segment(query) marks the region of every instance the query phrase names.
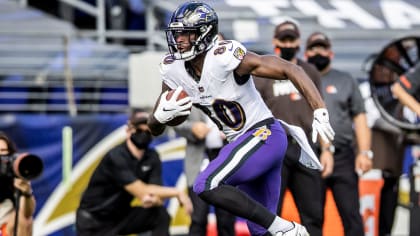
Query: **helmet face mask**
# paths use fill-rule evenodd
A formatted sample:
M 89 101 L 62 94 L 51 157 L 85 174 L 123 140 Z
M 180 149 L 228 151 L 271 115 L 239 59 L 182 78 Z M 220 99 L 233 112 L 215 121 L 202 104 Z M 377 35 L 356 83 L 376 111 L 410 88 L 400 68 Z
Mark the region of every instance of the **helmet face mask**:
M 196 39 L 198 34 L 195 29 L 188 29 L 184 28 L 182 29 L 177 29 L 167 30 L 166 32 L 167 42 L 168 40 L 169 51 L 173 56 L 176 59 L 190 60 L 194 58 L 196 54 L 197 41 Z M 184 40 L 176 42 L 179 37 L 183 38 Z
M 181 5 L 173 14 L 170 22 L 166 30 L 166 36 L 170 53 L 171 53 L 174 59 L 192 60 L 197 55 L 209 50 L 217 39 L 218 27 L 218 18 L 214 10 L 207 4 L 199 2 L 189 2 Z M 182 36 L 182 41 L 177 39 Z

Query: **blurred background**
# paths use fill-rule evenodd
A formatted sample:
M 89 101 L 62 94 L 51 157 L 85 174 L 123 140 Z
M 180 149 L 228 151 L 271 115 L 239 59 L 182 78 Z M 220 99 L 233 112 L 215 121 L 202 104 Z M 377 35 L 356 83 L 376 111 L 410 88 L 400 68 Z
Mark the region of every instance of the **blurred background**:
M 19 150 L 37 154 L 44 160 L 44 174 L 32 183 L 37 201 L 34 235 L 74 235 L 74 211 L 78 205 L 78 201 L 92 171 L 104 153 L 124 139 L 124 127 L 130 107 L 151 107 L 162 88 L 157 66 L 167 49 L 164 29 L 173 10 L 183 1 L 175 0 L 0 0 L 0 129 L 9 134 L 16 143 Z M 271 41 L 275 25 L 287 16 L 299 21 L 302 43 L 312 31 L 324 31 L 331 39 L 335 56 L 332 66 L 348 72 L 362 84 L 369 82 L 370 61 L 391 42 L 404 37 L 420 37 L 420 2 L 416 0 L 294 0 L 208 0 L 219 15 L 219 29 L 227 39 L 239 40 L 250 50 L 264 54 L 273 54 Z M 172 186 L 185 184 L 182 171 L 182 163 L 185 141 L 169 130 L 165 134 L 155 140 L 154 144 L 161 154 L 164 164 L 164 183 Z M 410 201 L 408 196 L 410 191 L 409 170 L 413 159 L 420 155 L 418 145 L 407 146 L 400 188 L 400 200 L 394 230 L 395 235 L 409 235 Z M 175 235 L 184 235 L 189 218 L 179 212 L 175 202 L 167 202 L 168 208 L 174 219 L 171 231 Z M 302 56 L 304 44 L 299 52 Z

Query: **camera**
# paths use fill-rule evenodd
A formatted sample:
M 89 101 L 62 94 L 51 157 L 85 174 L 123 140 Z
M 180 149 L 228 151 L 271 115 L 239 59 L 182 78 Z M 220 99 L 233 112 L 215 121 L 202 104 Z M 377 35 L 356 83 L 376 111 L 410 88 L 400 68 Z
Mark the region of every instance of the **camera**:
M 43 170 L 43 163 L 41 159 L 37 156 L 33 154 L 25 153 L 20 153 L 22 154 L 6 155 L 0 156 L 0 176 L 5 176 L 16 177 L 21 178 L 27 180 L 32 180 L 38 177 L 42 174 Z

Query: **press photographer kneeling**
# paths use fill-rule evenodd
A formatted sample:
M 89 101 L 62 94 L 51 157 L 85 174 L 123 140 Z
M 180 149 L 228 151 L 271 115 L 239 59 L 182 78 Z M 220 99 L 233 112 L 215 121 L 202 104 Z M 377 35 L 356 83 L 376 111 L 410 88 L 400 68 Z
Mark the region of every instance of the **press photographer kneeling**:
M 0 236 L 27 236 L 32 235 L 33 216 L 35 209 L 35 199 L 33 195 L 30 180 L 31 180 L 37 177 L 42 173 L 43 165 L 40 158 L 31 154 L 17 154 L 15 145 L 5 133 L 0 132 Z

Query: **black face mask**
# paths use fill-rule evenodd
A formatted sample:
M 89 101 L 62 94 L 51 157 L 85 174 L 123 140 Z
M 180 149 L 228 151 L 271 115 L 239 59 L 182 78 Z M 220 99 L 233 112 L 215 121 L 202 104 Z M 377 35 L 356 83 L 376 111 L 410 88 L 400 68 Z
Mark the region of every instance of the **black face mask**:
M 280 48 L 280 57 L 288 61 L 290 61 L 294 58 L 296 54 L 299 49 L 299 47 L 293 47 L 295 48 L 287 47 L 278 47 L 279 50 Z
M 319 54 L 314 55 L 316 56 L 308 57 L 308 62 L 316 66 L 316 68 L 320 71 L 324 70 L 330 63 L 330 58 L 326 56 L 323 56 Z
M 152 136 L 150 132 L 140 130 L 136 130 L 136 132 L 131 135 L 130 139 L 133 143 L 138 149 L 146 149 L 149 145 L 152 140 Z

